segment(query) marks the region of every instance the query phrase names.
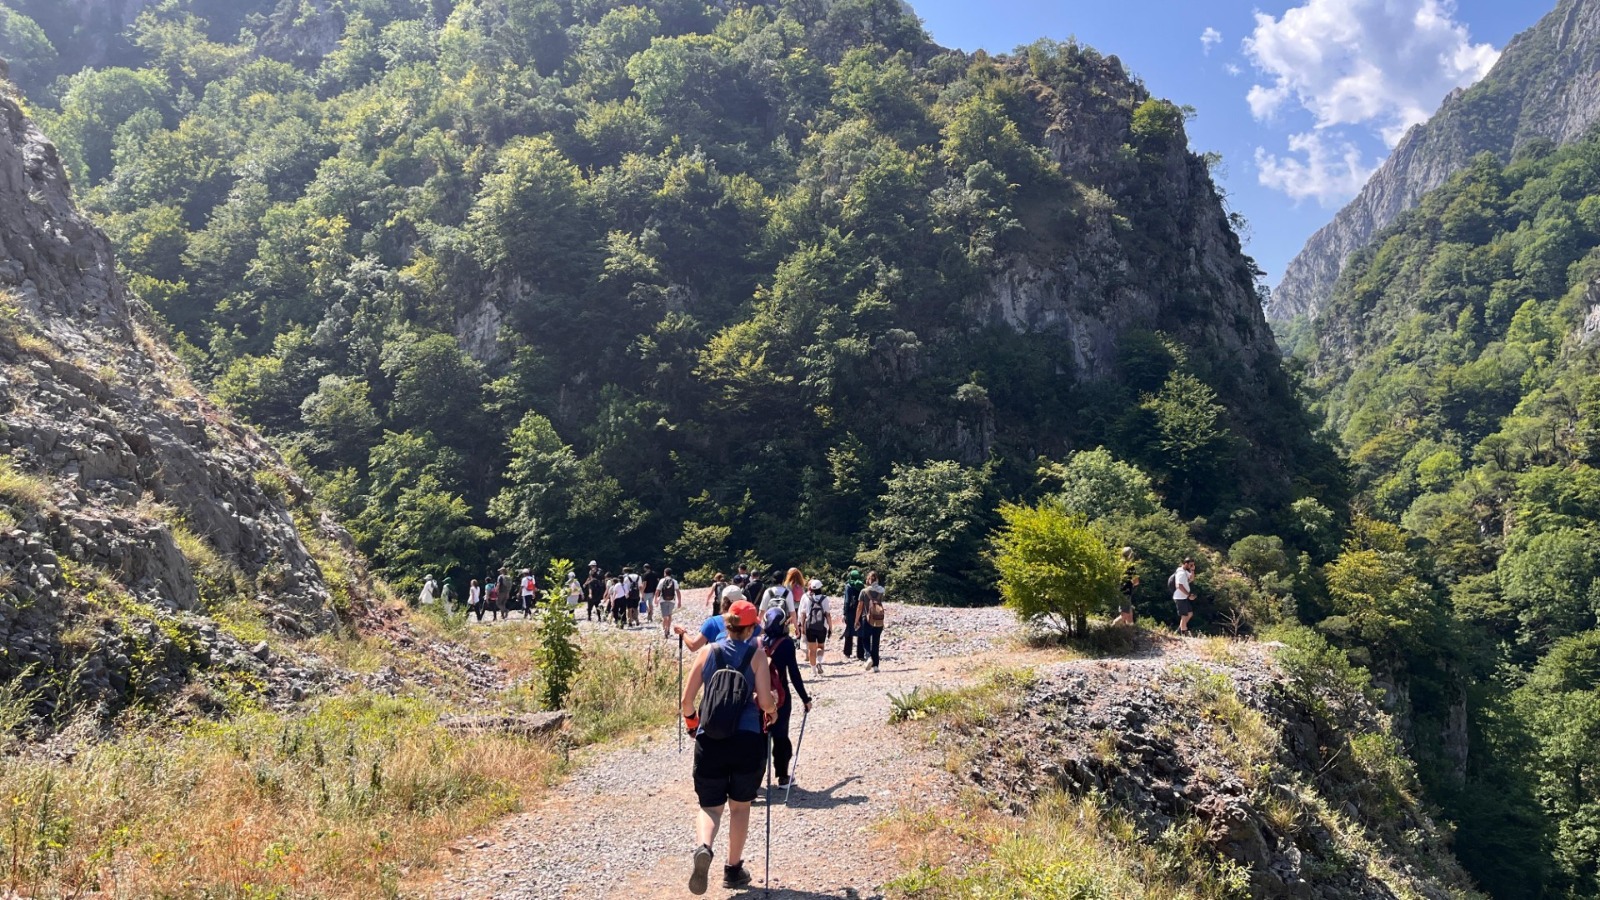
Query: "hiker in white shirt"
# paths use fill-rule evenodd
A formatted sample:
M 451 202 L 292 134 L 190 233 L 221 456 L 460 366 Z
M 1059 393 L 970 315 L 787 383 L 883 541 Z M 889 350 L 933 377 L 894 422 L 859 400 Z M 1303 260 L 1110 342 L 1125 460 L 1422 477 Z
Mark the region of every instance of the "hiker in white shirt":
M 1192 582 L 1195 564 L 1192 558 L 1185 558 L 1172 577 L 1173 597 L 1179 617 L 1178 633 L 1185 636 L 1190 635 L 1189 624 L 1194 612 L 1192 603 L 1194 596 Z

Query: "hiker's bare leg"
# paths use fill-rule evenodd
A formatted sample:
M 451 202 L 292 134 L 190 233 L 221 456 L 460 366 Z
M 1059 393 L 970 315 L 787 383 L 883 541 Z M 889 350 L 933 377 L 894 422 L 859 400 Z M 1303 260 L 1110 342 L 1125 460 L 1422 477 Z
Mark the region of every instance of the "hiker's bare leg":
M 722 807 L 711 808 L 701 807 L 696 826 L 697 836 L 701 845 L 713 846 L 720 822 Z
M 746 840 L 751 812 L 751 803 L 747 802 L 742 803 L 730 800 L 728 805 L 729 811 L 728 853 L 725 865 L 736 865 L 742 862 L 742 854 Z

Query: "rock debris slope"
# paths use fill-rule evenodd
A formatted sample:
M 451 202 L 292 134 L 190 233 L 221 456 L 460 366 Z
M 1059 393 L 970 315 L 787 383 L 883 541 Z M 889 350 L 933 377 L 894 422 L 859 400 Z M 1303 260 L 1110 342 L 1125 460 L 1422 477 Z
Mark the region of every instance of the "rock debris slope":
M 1411 770 L 1378 710 L 1357 691 L 1344 692 L 1323 675 L 1286 676 L 1267 645 L 1170 641 L 1137 658 L 1077 662 L 1041 667 L 1031 688 L 1002 714 L 979 725 L 952 729 L 940 739 L 962 746 L 970 761 L 967 778 L 998 806 L 1021 815 L 1048 792 L 1091 797 L 1132 823 L 1139 841 L 1154 846 L 1187 829 L 1200 833 L 1199 852 L 1246 872 L 1251 896 L 1259 898 L 1457 898 L 1478 896 L 1450 851 L 1448 832 L 1438 826 L 1419 799 Z
M 1300 253 L 1291 261 L 1266 307 L 1269 319 L 1287 320 L 1304 313 L 1314 319 L 1330 295 L 1351 254 L 1365 246 L 1372 237 L 1481 153 L 1488 151 L 1506 163 L 1521 149 L 1541 140 L 1562 144 L 1583 136 L 1600 117 L 1600 0 L 1563 0 L 1535 26 L 1513 38 L 1490 73 L 1474 86 L 1452 93 L 1430 120 L 1411 129 L 1354 200 L 1311 237 Z
M 157 701 L 178 693 L 201 669 L 234 676 L 234 685 L 270 690 L 286 672 L 259 638 L 268 629 L 304 635 L 330 627 L 348 590 L 333 591 L 302 533 L 329 555 L 340 556 L 341 531 L 311 515 L 304 490 L 265 441 L 204 399 L 184 378 L 180 364 L 152 336 L 143 306 L 121 285 L 106 238 L 75 209 L 58 156 L 0 81 L 0 480 L 0 684 L 20 678 L 41 721 L 60 720 L 74 707 L 98 705 L 107 714 L 136 699 Z

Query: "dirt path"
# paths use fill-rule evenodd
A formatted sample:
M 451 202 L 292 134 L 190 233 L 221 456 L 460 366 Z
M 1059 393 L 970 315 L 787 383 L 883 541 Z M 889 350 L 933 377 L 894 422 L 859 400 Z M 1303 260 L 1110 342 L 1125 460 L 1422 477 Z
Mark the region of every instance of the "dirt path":
M 896 607 L 883 639 L 881 672 L 867 674 L 859 664 L 841 662 L 841 644 L 832 644 L 825 678 L 806 680 L 815 701 L 798 760 L 796 787 L 787 806 L 780 791 L 771 810 L 771 877 L 773 898 L 870 898 L 899 870 L 891 848 L 872 847 L 871 828 L 900 808 L 931 808 L 953 801 L 957 785 L 938 764 L 937 748 L 915 745 L 888 725 L 889 697 L 918 685 L 963 683 L 974 675 L 982 658 L 1002 655 L 1017 627 L 1010 613 L 998 609 L 954 610 Z M 541 804 L 459 844 L 462 851 L 432 890 L 436 898 L 685 898 L 693 839 L 692 746 L 679 753 L 675 734 L 665 733 L 594 749 L 566 783 L 553 789 Z M 756 884 L 734 896 L 762 896 L 766 807 L 757 799 L 745 859 Z M 726 857 L 726 834 L 719 834 L 709 897 L 729 896 L 720 886 L 720 865 Z M 649 631 L 614 633 L 618 639 L 648 641 Z M 690 601 L 695 624 L 704 605 Z M 790 734 L 798 738 L 801 718 L 796 714 Z

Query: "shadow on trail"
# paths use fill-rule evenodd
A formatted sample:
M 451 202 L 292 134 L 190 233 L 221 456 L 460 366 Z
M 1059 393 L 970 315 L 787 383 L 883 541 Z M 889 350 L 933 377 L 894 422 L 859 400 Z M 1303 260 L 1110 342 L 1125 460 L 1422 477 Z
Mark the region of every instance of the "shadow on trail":
M 773 900 L 854 900 L 858 897 L 865 900 L 870 897 L 883 897 L 875 891 L 865 895 L 855 890 L 835 890 L 830 894 L 820 894 L 814 890 L 795 890 L 788 887 L 775 887 L 769 895 L 764 887 L 747 887 L 736 894 L 730 894 L 730 900 L 765 900 L 769 897 Z
M 867 803 L 870 798 L 865 795 L 857 795 L 835 796 L 836 792 L 853 782 L 861 780 L 861 776 L 853 775 L 832 786 L 821 790 L 808 790 L 796 785 L 787 805 L 791 808 L 822 809 L 830 809 Z M 774 810 L 785 809 L 784 790 L 774 787 L 771 798 Z

